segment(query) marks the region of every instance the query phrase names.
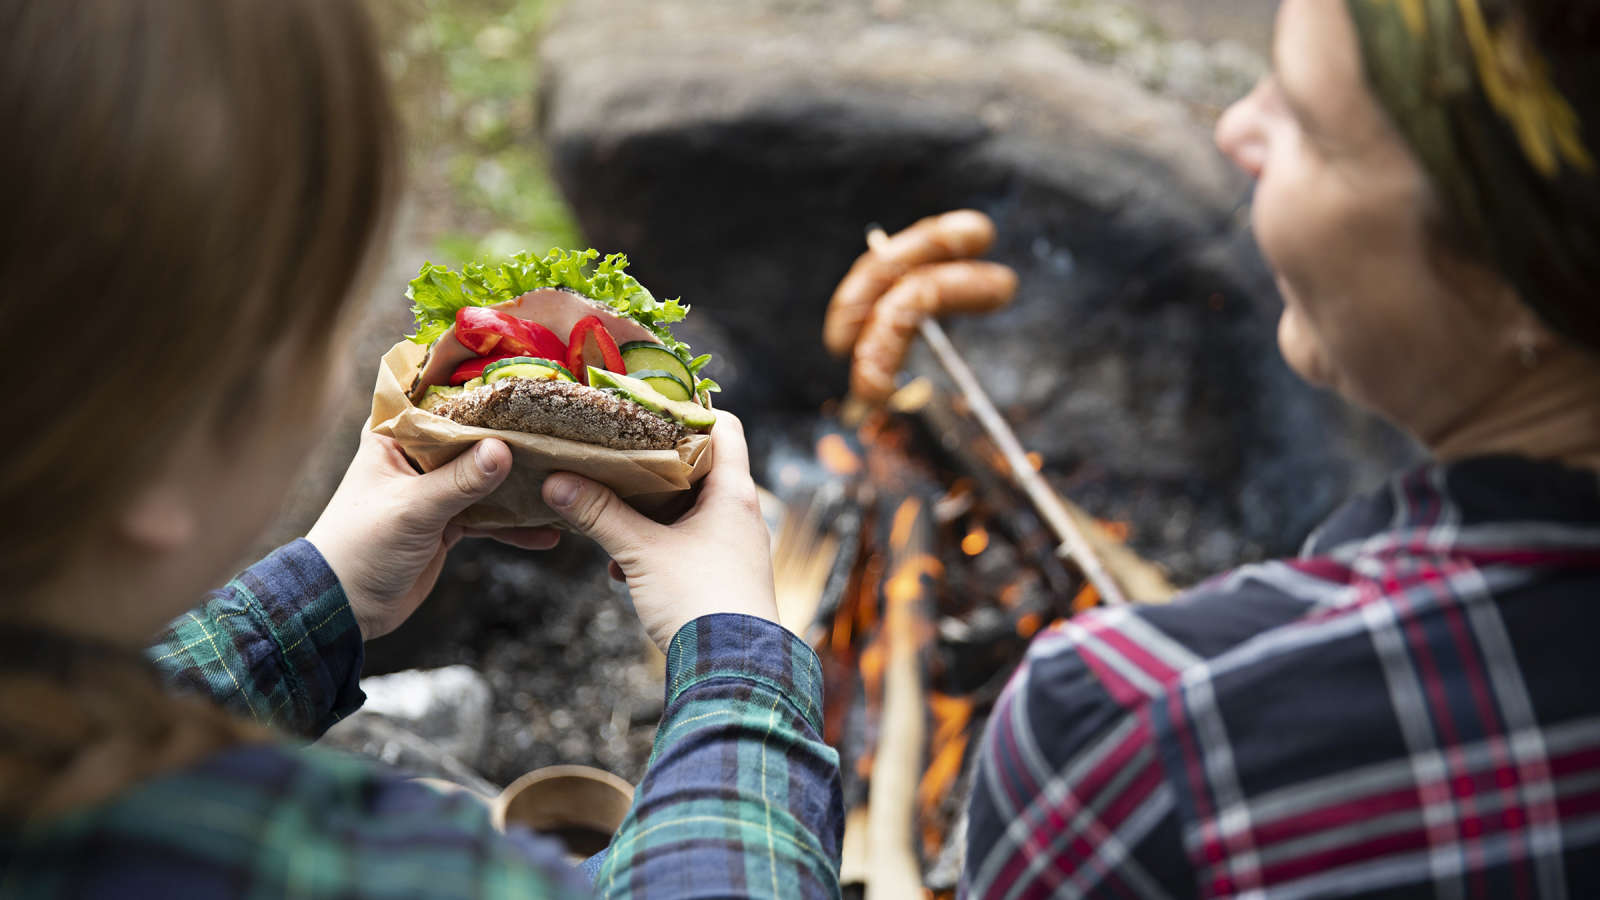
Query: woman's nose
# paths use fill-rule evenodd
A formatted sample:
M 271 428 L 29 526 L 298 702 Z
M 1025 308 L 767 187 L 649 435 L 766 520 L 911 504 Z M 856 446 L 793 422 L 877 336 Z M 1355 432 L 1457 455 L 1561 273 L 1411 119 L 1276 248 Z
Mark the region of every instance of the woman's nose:
M 1228 108 L 1219 120 L 1215 130 L 1215 141 L 1221 152 L 1232 160 L 1239 168 L 1252 178 L 1259 178 L 1267 158 L 1266 130 L 1262 127 L 1259 99 L 1265 85 L 1260 85 L 1257 89 Z

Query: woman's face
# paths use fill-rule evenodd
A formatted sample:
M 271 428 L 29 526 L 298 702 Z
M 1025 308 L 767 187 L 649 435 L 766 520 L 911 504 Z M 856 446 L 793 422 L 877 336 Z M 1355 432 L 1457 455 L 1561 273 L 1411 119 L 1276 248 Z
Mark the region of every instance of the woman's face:
M 1276 277 L 1285 305 L 1279 327 L 1279 347 L 1291 367 L 1309 382 L 1334 389 L 1348 399 L 1384 415 L 1430 446 L 1443 439 L 1505 381 L 1505 304 L 1494 300 L 1500 282 L 1484 269 L 1443 261 L 1425 234 L 1424 215 L 1431 201 L 1426 176 L 1367 88 L 1355 28 L 1344 3 L 1331 0 L 1283 0 L 1274 45 L 1275 72 L 1225 114 L 1217 128 L 1217 145 L 1258 182 L 1252 216 L 1256 237 Z

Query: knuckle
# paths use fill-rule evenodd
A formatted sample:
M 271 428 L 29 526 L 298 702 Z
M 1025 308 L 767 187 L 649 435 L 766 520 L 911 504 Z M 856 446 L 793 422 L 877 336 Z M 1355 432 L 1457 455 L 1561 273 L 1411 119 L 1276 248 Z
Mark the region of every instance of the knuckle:
M 477 491 L 479 484 L 479 478 L 475 475 L 476 467 L 469 459 L 467 464 L 460 464 L 453 466 L 451 476 L 453 485 L 457 492 L 464 494 L 471 494 Z
M 595 530 L 600 524 L 611 501 L 609 492 L 592 490 L 584 492 L 573 509 L 573 523 L 586 533 Z

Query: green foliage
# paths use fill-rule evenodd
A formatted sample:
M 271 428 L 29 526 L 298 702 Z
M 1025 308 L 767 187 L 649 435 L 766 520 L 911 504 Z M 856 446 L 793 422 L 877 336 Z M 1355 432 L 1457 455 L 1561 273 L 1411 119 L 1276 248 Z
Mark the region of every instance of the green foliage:
M 373 7 L 383 29 L 400 106 L 410 134 L 419 227 L 439 258 L 458 263 L 485 257 L 504 257 L 527 246 L 570 246 L 582 243 L 569 211 L 552 183 L 535 133 L 538 78 L 537 43 L 558 0 L 387 0 Z

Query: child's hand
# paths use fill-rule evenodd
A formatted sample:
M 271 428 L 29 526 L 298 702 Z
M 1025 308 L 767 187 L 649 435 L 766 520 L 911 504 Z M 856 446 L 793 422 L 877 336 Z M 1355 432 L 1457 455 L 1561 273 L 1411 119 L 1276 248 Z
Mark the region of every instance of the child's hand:
M 513 464 L 509 449 L 500 440 L 484 440 L 449 463 L 425 475 L 416 474 L 392 439 L 364 431 L 359 450 L 333 498 L 307 537 L 329 563 L 345 591 L 365 639 L 370 640 L 392 631 L 409 617 L 433 589 L 448 551 L 464 536 L 490 537 L 530 550 L 550 549 L 558 542 L 558 532 L 545 528 L 478 531 L 450 523 L 454 517 L 501 485 Z
M 550 477 L 543 486 L 543 498 L 578 531 L 594 539 L 610 554 L 629 586 L 634 606 L 651 639 L 664 651 L 680 627 L 699 617 L 717 613 L 740 613 L 777 621 L 768 532 L 760 512 L 755 486 L 750 474 L 747 448 L 740 420 L 721 411 L 712 432 L 715 460 L 695 506 L 672 526 L 656 524 L 623 503 L 612 491 L 593 481 L 566 473 Z

